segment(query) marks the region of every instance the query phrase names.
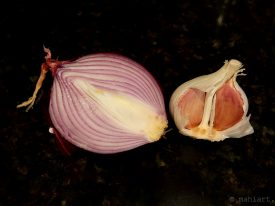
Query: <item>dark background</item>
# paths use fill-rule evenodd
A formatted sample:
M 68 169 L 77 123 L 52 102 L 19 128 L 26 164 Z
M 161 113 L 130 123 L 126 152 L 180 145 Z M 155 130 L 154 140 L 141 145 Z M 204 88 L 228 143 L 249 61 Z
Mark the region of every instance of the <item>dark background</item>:
M 274 205 L 275 166 L 274 153 L 275 124 L 274 61 L 274 44 L 275 4 L 273 0 L 227 1 L 216 1 L 203 0 L 195 1 L 119 0 L 115 1 L 105 0 L 76 1 L 63 3 L 56 1 L 6 1 L 0 8 L 0 92 L 1 97 L 0 170 L 0 205 L 48 206 L 95 205 L 133 205 L 137 206 L 150 205 L 181 205 Z M 161 85 L 167 104 L 174 89 L 182 83 L 195 77 L 215 71 L 223 65 L 224 60 L 234 58 L 239 60 L 245 65 L 247 76 L 237 78 L 239 83 L 246 93 L 250 104 L 251 122 L 255 130 L 254 134 L 238 139 L 230 139 L 216 143 L 200 140 L 196 140 L 180 135 L 169 115 L 169 128 L 173 129 L 160 141 L 123 153 L 111 155 L 100 155 L 81 150 L 74 150 L 71 156 L 65 156 L 59 148 L 54 136 L 48 133 L 49 124 L 43 108 L 47 105 L 45 87 L 40 94 L 40 100 L 31 111 L 18 110 L 14 107 L 31 95 L 40 70 L 40 65 L 44 59 L 43 44 L 51 49 L 54 57 L 64 60 L 70 59 L 97 52 L 116 52 L 132 58 L 143 65 L 154 75 Z M 245 198 L 262 198 L 260 204 L 252 201 L 245 203 Z

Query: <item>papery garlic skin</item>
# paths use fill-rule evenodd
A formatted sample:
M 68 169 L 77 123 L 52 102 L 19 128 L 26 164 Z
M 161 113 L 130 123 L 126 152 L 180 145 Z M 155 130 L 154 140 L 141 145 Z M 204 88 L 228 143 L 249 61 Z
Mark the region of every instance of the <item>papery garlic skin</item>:
M 216 72 L 198 77 L 186 82 L 178 87 L 174 92 L 171 97 L 169 106 L 171 114 L 180 133 L 194 138 L 215 141 L 220 141 L 230 137 L 239 138 L 253 133 L 253 129 L 249 121 L 251 115 L 247 116 L 248 108 L 248 101 L 246 95 L 237 82 L 236 79 L 238 75 L 244 75 L 242 65 L 238 60 L 233 59 L 229 61 L 225 61 L 224 65 Z

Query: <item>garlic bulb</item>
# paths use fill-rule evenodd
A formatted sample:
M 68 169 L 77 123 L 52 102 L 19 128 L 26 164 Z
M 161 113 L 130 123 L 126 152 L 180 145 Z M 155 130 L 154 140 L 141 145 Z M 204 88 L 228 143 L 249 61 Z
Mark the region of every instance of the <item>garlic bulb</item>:
M 248 101 L 246 95 L 237 82 L 236 79 L 238 75 L 244 75 L 242 65 L 238 60 L 233 59 L 229 61 L 225 61 L 224 65 L 217 71 L 211 74 L 198 77 L 186 82 L 178 87 L 171 96 L 170 103 L 170 112 L 180 133 L 194 138 L 215 141 L 223 140 L 230 137 L 239 138 L 253 133 L 253 129 L 249 121 L 251 115 L 247 116 L 248 106 Z

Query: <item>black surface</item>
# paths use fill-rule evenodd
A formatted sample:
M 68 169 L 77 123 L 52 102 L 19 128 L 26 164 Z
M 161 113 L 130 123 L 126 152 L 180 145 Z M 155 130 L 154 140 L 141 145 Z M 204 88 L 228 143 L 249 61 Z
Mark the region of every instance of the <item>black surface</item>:
M 0 154 L 0 205 L 22 205 L 26 206 L 41 205 L 59 205 L 63 206 L 80 205 L 140 205 L 274 205 L 275 166 L 274 153 L 275 124 L 274 61 L 274 44 L 275 4 L 273 0 L 229 1 L 156 1 L 152 0 L 140 1 L 135 0 L 129 1 L 123 0 L 117 1 L 77 1 L 63 3 L 46 1 L 40 2 L 9 1 L 0 8 L 0 44 L 1 56 L 0 61 L 1 121 Z M 113 155 L 99 155 L 76 149 L 71 156 L 64 156 L 58 147 L 54 136 L 48 133 L 48 121 L 44 114 L 45 99 L 42 91 L 41 99 L 29 113 L 14 108 L 17 104 L 29 97 L 33 90 L 44 57 L 43 44 L 52 50 L 54 57 L 64 60 L 99 52 L 116 52 L 127 56 L 141 63 L 154 75 L 161 85 L 167 104 L 174 89 L 182 83 L 192 78 L 215 71 L 223 65 L 224 60 L 234 58 L 238 59 L 245 65 L 247 76 L 237 78 L 247 95 L 250 103 L 251 122 L 255 130 L 254 134 L 238 139 L 229 139 L 218 143 L 196 140 L 180 135 L 169 116 L 169 128 L 173 129 L 158 142 L 144 146 L 131 151 Z

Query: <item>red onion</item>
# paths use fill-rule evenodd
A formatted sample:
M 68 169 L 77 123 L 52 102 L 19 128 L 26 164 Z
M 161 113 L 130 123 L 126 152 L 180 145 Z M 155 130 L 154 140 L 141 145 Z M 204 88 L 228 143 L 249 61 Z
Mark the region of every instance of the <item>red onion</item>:
M 51 59 L 51 54 L 49 49 L 43 48 L 47 52 L 46 63 L 42 64 L 41 73 L 33 96 L 27 101 L 22 103 L 17 107 L 28 106 L 28 109 L 32 107 L 33 103 L 47 71 L 51 69 L 54 79 L 51 91 L 49 110 L 50 115 L 54 128 L 68 141 L 77 146 L 86 150 L 98 153 L 115 153 L 129 150 L 145 144 L 159 140 L 163 134 L 167 126 L 167 120 L 162 92 L 152 75 L 143 67 L 139 64 L 128 58 L 117 54 L 102 53 L 85 56 L 74 61 L 59 61 Z

